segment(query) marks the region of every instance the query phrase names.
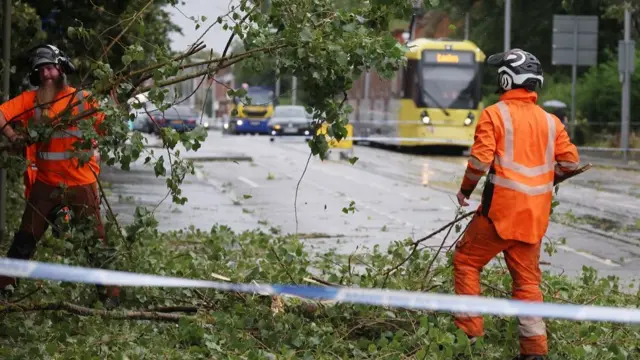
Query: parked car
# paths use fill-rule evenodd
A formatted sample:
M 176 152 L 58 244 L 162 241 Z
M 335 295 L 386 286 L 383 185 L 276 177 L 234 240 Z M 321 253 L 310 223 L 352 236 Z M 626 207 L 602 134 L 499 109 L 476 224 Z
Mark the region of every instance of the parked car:
M 270 132 L 272 136 L 284 136 L 289 135 L 310 136 L 312 131 L 312 125 L 308 114 L 303 106 L 293 105 L 283 105 L 275 107 L 273 116 L 269 124 L 270 128 Z
M 166 127 L 170 127 L 179 132 L 189 131 L 195 128 L 200 118 L 199 114 L 187 106 L 181 105 L 174 105 L 163 112 L 155 108 L 148 111 L 148 115 L 144 110 L 138 112 L 138 116 L 134 122 L 134 129 L 144 132 L 152 132 L 159 133 L 160 129 Z

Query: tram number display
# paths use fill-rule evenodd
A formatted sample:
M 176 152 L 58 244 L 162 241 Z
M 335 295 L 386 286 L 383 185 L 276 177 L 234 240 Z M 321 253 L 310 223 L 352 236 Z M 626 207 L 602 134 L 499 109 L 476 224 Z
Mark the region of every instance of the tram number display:
M 475 55 L 473 52 L 465 51 L 440 51 L 428 50 L 422 52 L 422 62 L 426 64 L 453 64 L 466 65 L 475 63 Z

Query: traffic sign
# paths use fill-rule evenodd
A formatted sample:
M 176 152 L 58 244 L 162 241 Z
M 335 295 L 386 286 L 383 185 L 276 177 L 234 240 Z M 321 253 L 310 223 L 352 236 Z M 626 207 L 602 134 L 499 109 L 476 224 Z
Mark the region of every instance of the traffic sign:
M 598 44 L 598 20 L 597 16 L 564 15 L 554 15 L 553 20 L 552 51 L 552 65 L 572 65 L 572 97 L 570 131 L 572 139 L 575 138 L 576 120 L 576 96 L 577 66 L 591 66 L 597 64 Z
M 552 53 L 552 65 L 568 65 L 589 66 L 597 64 L 598 41 L 598 20 L 597 16 L 554 15 L 553 22 Z
M 627 41 L 623 40 L 619 40 L 618 45 L 618 51 L 619 59 L 618 63 L 619 67 L 619 72 L 622 73 L 628 72 L 633 74 L 635 71 L 635 41 L 631 40 Z

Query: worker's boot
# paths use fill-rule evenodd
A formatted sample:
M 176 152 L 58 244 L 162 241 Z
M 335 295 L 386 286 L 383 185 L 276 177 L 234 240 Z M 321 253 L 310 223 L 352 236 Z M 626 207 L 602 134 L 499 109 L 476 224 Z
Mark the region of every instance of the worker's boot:
M 545 360 L 546 358 L 545 356 L 539 355 L 518 355 L 512 360 Z
M 34 255 L 36 247 L 36 240 L 32 233 L 19 230 L 16 234 L 7 253 L 7 258 L 13 259 L 28 260 Z M 3 297 L 7 297 L 11 292 L 8 288 L 10 284 L 14 289 L 18 286 L 19 282 L 17 278 L 6 276 L 0 276 L 0 292 Z
M 12 286 L 15 291 L 18 282 L 16 278 L 5 276 L 0 276 L 0 301 L 8 300 L 11 296 L 12 294 L 12 290 L 8 286 Z

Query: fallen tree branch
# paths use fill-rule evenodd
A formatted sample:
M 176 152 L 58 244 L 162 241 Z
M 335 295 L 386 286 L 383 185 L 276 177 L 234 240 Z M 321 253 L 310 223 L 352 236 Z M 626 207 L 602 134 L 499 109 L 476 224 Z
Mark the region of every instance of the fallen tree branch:
M 132 320 L 154 320 L 176 322 L 187 317 L 183 315 L 158 312 L 140 311 L 125 311 L 111 310 L 113 311 L 93 309 L 65 302 L 59 302 L 55 303 L 45 303 L 26 305 L 8 304 L 0 307 L 0 313 L 28 312 L 39 311 L 64 311 L 81 316 L 98 316 L 111 319 Z
M 433 280 L 433 276 L 429 276 L 433 265 L 437 258 L 440 254 L 455 224 L 455 222 L 449 226 L 448 230 L 436 252 L 432 257 L 425 271 L 424 276 L 427 280 L 421 289 L 423 292 L 431 282 Z M 456 215 L 455 221 L 457 222 L 458 216 Z
M 140 311 L 155 313 L 172 313 L 177 312 L 192 313 L 196 313 L 200 308 L 196 306 L 165 306 L 167 307 L 163 307 L 151 308 L 142 310 Z
M 409 260 L 413 255 L 416 251 L 419 245 L 420 244 L 430 239 L 441 232 L 451 227 L 457 223 L 476 213 L 475 209 L 459 217 L 450 222 L 428 235 L 414 242 L 411 250 L 408 255 L 403 261 L 391 268 L 385 272 L 385 278 L 382 287 L 384 288 L 388 279 L 389 275 L 393 272 L 397 270 Z

